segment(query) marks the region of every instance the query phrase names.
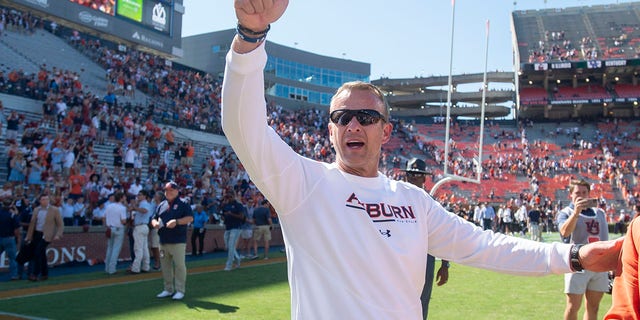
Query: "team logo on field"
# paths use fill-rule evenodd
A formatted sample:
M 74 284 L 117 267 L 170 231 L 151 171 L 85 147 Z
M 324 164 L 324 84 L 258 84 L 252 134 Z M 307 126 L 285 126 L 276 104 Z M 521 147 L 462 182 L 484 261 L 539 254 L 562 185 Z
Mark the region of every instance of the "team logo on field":
M 360 201 L 356 195 L 353 192 L 346 201 L 346 206 L 352 208 L 365 211 L 374 222 L 391 222 L 414 223 L 417 221 L 412 206 L 407 206 L 387 204 L 383 202 L 377 203 L 365 203 Z

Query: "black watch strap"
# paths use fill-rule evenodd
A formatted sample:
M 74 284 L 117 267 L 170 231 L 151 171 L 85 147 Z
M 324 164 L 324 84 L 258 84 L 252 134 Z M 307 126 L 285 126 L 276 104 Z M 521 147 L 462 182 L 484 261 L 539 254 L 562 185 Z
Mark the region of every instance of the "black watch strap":
M 581 264 L 579 255 L 579 251 L 583 244 L 576 244 L 571 248 L 570 253 L 570 260 L 571 268 L 572 268 L 574 272 L 578 272 L 583 271 L 583 268 Z

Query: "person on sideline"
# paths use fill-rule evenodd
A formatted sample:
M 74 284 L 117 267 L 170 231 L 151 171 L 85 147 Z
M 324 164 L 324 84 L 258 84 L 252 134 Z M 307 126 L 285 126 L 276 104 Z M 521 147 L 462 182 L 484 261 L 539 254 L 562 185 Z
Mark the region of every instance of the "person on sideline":
M 191 252 L 192 256 L 202 256 L 203 253 L 204 241 L 206 230 L 205 225 L 208 221 L 209 217 L 203 206 L 201 204 L 197 204 L 195 214 L 194 212 L 193 228 L 191 236 L 191 246 L 192 250 Z
M 598 242 L 581 247 L 560 243 L 539 243 L 482 230 L 446 210 L 423 190 L 409 183 L 390 179 L 378 171 L 382 144 L 389 141 L 393 129 L 383 93 L 376 86 L 361 82 L 349 82 L 338 89 L 330 102 L 328 132 L 335 154 L 335 163 L 323 163 L 301 156 L 285 143 L 267 123 L 263 70 L 267 61 L 264 41 L 271 24 L 280 18 L 288 4 L 288 0 L 235 0 L 235 11 L 238 23 L 237 33 L 228 52 L 222 91 L 222 123 L 225 134 L 251 179 L 277 211 L 285 242 L 291 295 L 291 319 L 420 319 L 422 315 L 420 296 L 425 282 L 427 253 L 453 262 L 511 274 L 528 275 L 560 274 L 585 269 L 602 271 L 614 268 L 610 256 L 619 254 L 621 241 Z
M 39 198 L 39 206 L 35 208 L 28 228 L 27 235 L 25 240 L 27 243 L 33 241 L 35 246 L 34 255 L 33 259 L 28 263 L 33 263 L 33 268 L 28 268 L 32 271 L 29 275 L 29 281 L 35 281 L 39 280 L 43 281 L 48 279 L 48 266 L 46 252 L 46 248 L 52 241 L 61 239 L 63 234 L 64 226 L 59 208 L 49 204 L 50 200 L 48 194 L 41 194 Z
M 133 232 L 134 244 L 134 258 L 129 272 L 133 274 L 150 271 L 150 264 L 149 245 L 148 241 L 149 237 L 149 226 L 148 226 L 150 219 L 153 214 L 152 205 L 149 201 L 149 193 L 145 190 L 140 190 L 137 194 L 137 199 L 133 200 L 128 209 L 133 212 L 133 220 L 134 228 Z
M 424 188 L 426 178 L 429 173 L 426 170 L 426 164 L 422 159 L 413 158 L 407 162 L 405 173 L 405 181 L 410 183 L 420 188 Z M 427 319 L 428 315 L 429 305 L 433 286 L 435 266 L 435 257 L 431 255 L 427 255 L 427 261 L 425 282 L 420 299 L 422 303 L 422 311 L 423 319 Z M 446 260 L 442 260 L 437 275 L 438 286 L 442 286 L 448 282 L 450 262 Z
M 125 228 L 127 221 L 127 208 L 123 203 L 126 199 L 124 194 L 122 192 L 116 192 L 113 196 L 114 201 L 105 206 L 104 224 L 110 231 L 110 235 L 107 240 L 107 249 L 105 259 L 105 272 L 110 275 L 115 274 L 118 260 L 124 239 L 125 232 Z
M 636 216 L 630 223 L 627 228 L 627 233 L 624 239 L 620 261 L 621 263 L 616 273 L 617 275 L 613 283 L 612 296 L 612 303 L 611 307 L 604 317 L 605 320 L 624 319 L 640 319 L 640 291 L 638 255 L 640 251 L 640 219 L 637 214 L 640 212 L 640 205 L 636 205 Z
M 533 206 L 532 210 L 528 212 L 527 216 L 527 220 L 528 228 L 531 234 L 531 240 L 536 241 L 542 241 L 542 235 L 540 227 L 542 220 L 542 207 L 537 204 Z
M 188 203 L 179 198 L 179 187 L 175 182 L 171 181 L 164 185 L 166 199 L 159 204 L 151 221 L 151 227 L 158 229 L 158 234 L 160 238 L 161 264 L 164 286 L 164 290 L 156 296 L 159 298 L 163 298 L 171 296 L 175 300 L 179 300 L 183 299 L 186 292 L 186 281 L 187 273 L 185 257 L 186 250 L 187 228 L 188 224 L 193 221 L 193 215 L 191 207 Z
M 158 233 L 158 228 L 150 228 L 150 237 L 149 241 L 151 257 L 152 255 L 154 262 L 153 270 L 160 270 L 160 239 Z M 157 191 L 154 195 L 151 202 L 151 209 L 153 219 L 153 213 L 155 213 L 157 207 L 164 199 L 164 195 L 162 191 Z
M 264 260 L 269 260 L 269 254 L 270 242 L 272 237 L 271 233 L 272 225 L 271 213 L 269 209 L 269 204 L 267 200 L 262 200 L 260 206 L 254 209 L 253 216 L 256 225 L 256 229 L 253 234 L 253 241 L 254 251 L 257 255 L 258 249 L 258 241 L 264 238 Z
M 584 180 L 572 180 L 569 187 L 571 204 L 559 211 L 557 216 L 559 231 L 561 236 L 569 239 L 569 243 L 576 245 L 581 245 L 602 240 L 608 240 L 608 226 L 604 211 L 597 208 L 597 204 L 589 203 L 590 184 Z M 597 320 L 597 314 L 604 292 L 608 292 L 609 287 L 608 272 L 593 272 L 588 270 L 581 273 L 565 273 L 565 283 L 566 305 L 564 316 L 564 320 L 576 320 L 584 296 L 585 304 L 584 320 Z
M 227 249 L 227 255 L 228 255 L 224 270 L 227 271 L 231 271 L 234 266 L 234 261 L 237 261 L 236 268 L 239 268 L 241 263 L 241 258 L 237 250 L 237 246 L 242 230 L 241 228 L 245 218 L 244 212 L 245 208 L 236 198 L 235 192 L 232 190 L 228 190 L 223 197 L 222 202 L 222 210 L 225 227 L 224 242 Z
M 17 248 L 19 248 L 21 243 L 21 227 L 19 219 L 18 210 L 13 204 L 13 198 L 7 198 L 2 200 L 2 208 L 0 208 L 0 256 L 4 252 L 6 252 L 6 256 L 9 262 L 9 268 L 10 280 L 19 280 L 18 264 L 16 260 Z

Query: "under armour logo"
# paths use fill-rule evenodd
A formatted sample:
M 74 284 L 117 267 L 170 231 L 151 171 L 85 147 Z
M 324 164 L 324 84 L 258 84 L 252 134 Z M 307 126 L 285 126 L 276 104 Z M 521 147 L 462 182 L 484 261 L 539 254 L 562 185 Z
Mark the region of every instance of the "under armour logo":
M 386 235 L 387 237 L 391 237 L 390 232 L 390 230 L 388 229 L 384 231 L 383 230 L 379 230 L 379 231 L 381 234 L 382 235 Z

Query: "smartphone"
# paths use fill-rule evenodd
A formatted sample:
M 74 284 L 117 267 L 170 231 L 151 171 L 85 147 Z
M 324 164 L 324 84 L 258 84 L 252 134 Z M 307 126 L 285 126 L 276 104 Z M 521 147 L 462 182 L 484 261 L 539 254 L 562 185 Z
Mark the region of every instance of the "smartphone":
M 590 208 L 599 206 L 598 205 L 598 199 L 596 198 L 589 198 L 586 205 Z

